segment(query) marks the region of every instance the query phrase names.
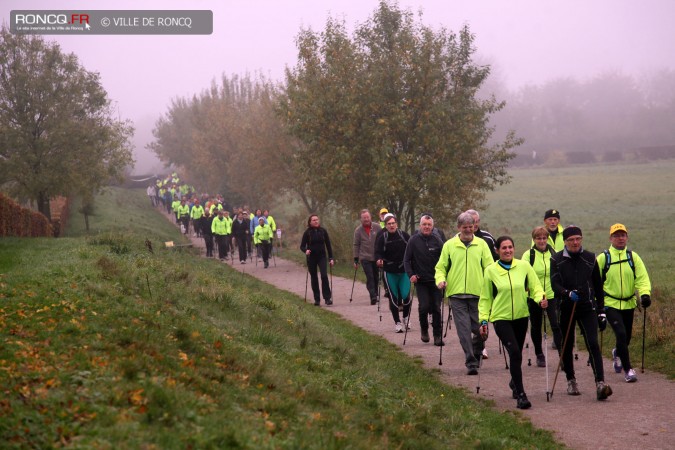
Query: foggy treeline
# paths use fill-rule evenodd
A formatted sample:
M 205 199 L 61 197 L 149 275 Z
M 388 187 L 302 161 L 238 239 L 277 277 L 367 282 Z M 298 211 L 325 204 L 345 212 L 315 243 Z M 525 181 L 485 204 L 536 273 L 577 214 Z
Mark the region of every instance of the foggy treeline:
M 589 157 L 599 161 L 613 161 L 625 159 L 627 155 L 635 152 L 651 150 L 653 154 L 675 156 L 675 71 L 663 69 L 655 71 L 638 78 L 615 72 L 608 72 L 588 80 L 579 80 L 571 77 L 555 79 L 539 85 L 527 85 L 515 91 L 508 91 L 493 83 L 488 87 L 501 100 L 506 101 L 506 107 L 494 115 L 491 122 L 497 129 L 497 137 L 505 130 L 513 130 L 525 141 L 514 151 L 521 156 L 515 162 L 527 162 L 536 151 L 538 163 L 543 163 L 552 153 L 573 155 L 579 160 L 567 162 L 586 162 Z

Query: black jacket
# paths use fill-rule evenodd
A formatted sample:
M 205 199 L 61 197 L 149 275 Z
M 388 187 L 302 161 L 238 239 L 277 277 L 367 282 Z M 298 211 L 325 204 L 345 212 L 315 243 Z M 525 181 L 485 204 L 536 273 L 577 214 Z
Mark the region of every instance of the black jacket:
M 212 229 L 211 231 L 212 222 L 214 218 L 214 216 L 210 216 L 206 217 L 203 217 L 201 223 L 201 229 L 202 233 L 206 236 L 212 236 Z
M 401 273 L 405 272 L 403 263 L 406 246 L 410 238 L 409 234 L 402 230 L 398 230 L 392 234 L 385 230 L 377 234 L 375 245 L 375 260 L 383 259 L 384 263 L 383 267 L 384 271 L 391 273 Z
M 439 234 L 432 232 L 429 236 L 425 236 L 420 232 L 413 235 L 410 239 L 406 248 L 404 259 L 404 267 L 406 272 L 409 277 L 416 275 L 420 278 L 420 282 L 425 283 L 430 282 L 435 284 L 435 268 L 441 253 L 444 241 Z
M 494 260 L 496 262 L 499 258 L 498 254 L 496 250 L 496 239 L 488 232 L 480 229 L 473 234 L 482 239 L 487 243 Z
M 570 291 L 576 290 L 580 298 L 577 305 L 578 311 L 584 311 L 595 309 L 599 312 L 604 312 L 604 301 L 603 284 L 594 253 L 583 250 L 577 254 L 569 253 L 566 248 L 552 255 L 550 268 L 551 272 L 551 284 L 556 298 L 560 300 L 560 308 L 571 308 L 573 304 L 569 297 Z
M 321 227 L 316 228 L 312 227 L 308 227 L 302 237 L 300 248 L 304 254 L 308 248 L 311 252 L 310 257 L 319 258 L 325 255 L 327 250 L 329 259 L 333 259 L 332 248 L 327 230 Z
M 232 233 L 235 237 L 240 239 L 245 238 L 249 229 L 250 225 L 250 221 L 244 218 L 241 223 L 235 217 L 232 224 Z

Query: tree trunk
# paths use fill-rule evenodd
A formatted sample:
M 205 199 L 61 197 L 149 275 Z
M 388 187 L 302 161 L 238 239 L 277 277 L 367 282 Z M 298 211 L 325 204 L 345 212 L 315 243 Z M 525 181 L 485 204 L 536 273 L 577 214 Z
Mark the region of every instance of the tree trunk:
M 87 233 L 89 230 L 89 218 L 88 220 L 89 215 L 86 213 L 84 213 L 85 226 Z
M 50 205 L 50 201 L 49 197 L 46 192 L 39 192 L 37 200 L 38 211 L 44 215 L 50 222 L 51 220 Z

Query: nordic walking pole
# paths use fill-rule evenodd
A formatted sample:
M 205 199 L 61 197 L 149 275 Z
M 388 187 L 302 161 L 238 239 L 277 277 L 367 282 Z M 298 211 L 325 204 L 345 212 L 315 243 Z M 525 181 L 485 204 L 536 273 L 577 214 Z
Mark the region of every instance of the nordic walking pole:
M 378 267 L 378 284 L 377 301 L 379 317 L 379 321 L 381 322 L 382 320 L 382 316 L 380 306 L 381 290 L 380 292 L 381 285 L 384 281 L 383 280 L 382 270 Z
M 353 284 L 352 287 L 349 301 L 352 302 L 353 298 L 353 294 L 355 282 L 356 277 L 357 273 L 358 266 L 356 266 L 354 270 Z
M 646 328 L 646 313 L 647 307 L 643 308 L 643 327 L 642 348 L 642 352 L 641 373 L 644 373 L 645 348 Z
M 271 251 L 272 255 L 274 264 L 274 267 L 276 267 L 276 261 L 274 253 L 274 249 L 272 246 L 272 253 Z M 331 288 L 332 290 L 332 287 Z
M 499 341 L 502 351 L 501 353 L 503 354 L 505 363 L 505 370 L 508 370 L 509 368 L 509 367 L 506 356 L 506 352 L 504 348 L 503 342 L 501 340 Z
M 549 398 L 550 391 L 549 393 L 549 388 L 548 357 L 547 333 L 546 320 L 546 316 L 544 316 L 544 347 L 545 351 L 546 371 L 546 398 L 548 403 L 550 396 Z
M 550 396 L 552 399 L 554 390 L 557 380 L 558 374 L 562 365 L 562 360 L 566 347 L 568 343 L 569 334 L 572 324 L 575 319 L 575 311 L 577 303 L 578 302 L 574 302 L 568 325 L 563 343 L 562 349 L 560 352 L 559 362 L 554 379 L 553 385 L 551 389 Z
M 307 265 L 306 278 L 305 295 L 304 300 L 306 304 L 307 301 L 307 294 L 308 284 L 309 270 L 309 266 L 308 257 L 306 257 L 306 267 Z
M 452 313 L 452 309 L 448 298 L 448 307 L 449 311 L 448 318 L 446 324 L 445 331 L 443 336 L 444 338 L 448 336 L 447 335 L 448 329 L 451 329 Z M 443 301 L 445 300 L 444 298 Z
M 483 356 L 482 351 L 479 357 L 479 363 L 478 376 L 476 390 L 476 394 L 479 394 L 480 390 L 480 378 L 482 370 L 482 364 Z
M 414 298 L 415 288 L 415 284 L 413 284 L 411 297 L 410 304 L 410 308 L 408 316 L 407 315 L 408 319 L 405 325 L 405 331 L 403 345 L 405 345 L 406 344 L 407 334 L 409 326 L 412 308 L 412 306 Z
M 479 357 L 479 359 L 478 380 L 477 381 L 476 393 L 479 394 L 480 390 L 480 380 L 482 368 L 483 352 L 482 354 L 482 350 Z M 481 340 L 482 339 L 484 343 L 487 339 L 487 335 L 483 338 L 482 334 L 481 336 Z M 484 349 L 485 348 L 485 344 L 483 344 Z
M 445 299 L 442 300 L 441 317 L 441 330 L 443 327 L 443 319 Z M 443 345 L 440 346 L 439 357 L 439 365 L 443 366 L 442 365 L 442 353 Z
M 531 350 L 528 341 L 528 343 L 525 344 L 528 351 L 528 366 L 530 366 L 532 365 L 531 360 Z
M 329 261 L 330 280 L 330 283 L 331 297 L 334 297 L 333 290 L 333 278 L 332 263 L 331 265 Z

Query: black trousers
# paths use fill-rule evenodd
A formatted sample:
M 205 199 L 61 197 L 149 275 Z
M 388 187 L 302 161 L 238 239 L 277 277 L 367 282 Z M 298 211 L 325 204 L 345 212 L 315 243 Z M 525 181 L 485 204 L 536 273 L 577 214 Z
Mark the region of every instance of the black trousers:
M 270 254 L 271 244 L 267 241 L 263 241 L 259 244 L 260 246 L 260 250 L 261 248 L 263 262 L 267 263 L 269 259 Z
M 375 261 L 360 260 L 364 272 L 366 276 L 366 286 L 370 296 L 370 300 L 378 298 L 379 274 L 379 270 Z
M 615 334 L 616 338 L 616 352 L 621 361 L 624 371 L 627 371 L 632 368 L 628 348 L 631 342 L 634 317 L 634 309 L 619 310 L 607 306 L 606 311 L 607 319 Z
M 229 237 L 229 235 L 215 235 L 215 239 L 218 246 L 218 254 L 219 259 L 225 259 L 227 256 L 227 240 Z
M 441 337 L 442 333 L 442 319 L 441 315 L 442 293 L 433 282 L 422 283 L 418 281 L 415 286 L 418 298 L 418 309 L 420 326 L 422 330 L 428 330 L 429 325 L 428 320 L 428 315 L 432 314 L 432 328 L 434 337 Z
M 204 242 L 205 240 L 206 250 L 206 256 L 208 257 L 212 257 L 213 255 L 214 242 L 213 241 L 213 235 L 209 234 L 203 234 Z
M 543 354 L 542 345 L 542 326 L 544 319 L 544 313 L 548 316 L 554 341 L 557 349 L 562 348 L 562 334 L 559 322 L 559 314 L 558 299 L 548 299 L 548 307 L 544 310 L 533 300 L 528 298 L 528 307 L 530 314 L 530 320 L 531 324 L 530 331 L 530 335 L 534 346 L 535 354 L 539 355 Z
M 571 323 L 568 339 L 562 351 L 562 361 L 567 380 L 575 378 L 573 351 L 576 323 L 578 324 L 586 346 L 589 352 L 590 360 L 595 377 L 595 382 L 604 381 L 604 372 L 601 355 L 598 342 L 598 325 L 597 312 L 594 310 L 586 310 L 582 311 L 576 310 L 574 316 L 571 315 L 572 309 L 571 302 L 565 302 L 566 304 L 561 305 L 560 313 L 560 324 L 562 333 L 566 333 L 568 325 Z
M 528 318 L 524 317 L 513 321 L 505 320 L 498 320 L 493 323 L 494 328 L 497 335 L 502 342 L 509 355 L 509 368 L 511 377 L 519 394 L 525 392 L 522 380 L 522 352 L 527 331 L 528 323 Z
M 328 300 L 332 298 L 327 271 L 327 260 L 326 255 L 314 256 L 313 254 L 307 257 L 307 263 L 310 276 L 312 289 L 315 303 L 319 303 L 320 299 L 319 282 L 317 272 L 317 267 L 319 268 L 321 275 L 321 293 L 322 291 L 324 300 Z
M 246 235 L 242 236 L 236 236 L 236 240 L 239 252 L 239 260 L 242 261 L 246 261 L 247 257 L 247 247 L 246 240 L 247 242 L 249 236 Z

